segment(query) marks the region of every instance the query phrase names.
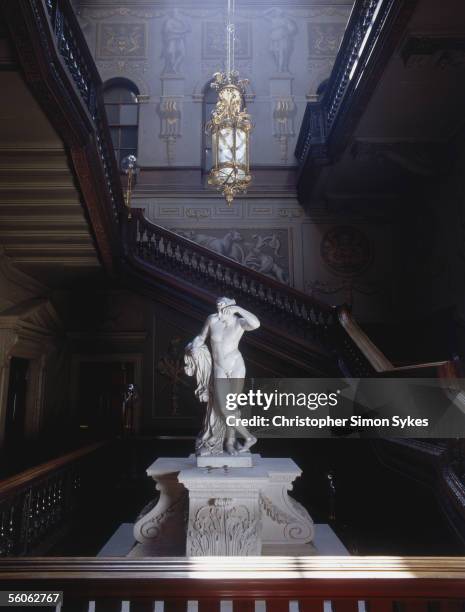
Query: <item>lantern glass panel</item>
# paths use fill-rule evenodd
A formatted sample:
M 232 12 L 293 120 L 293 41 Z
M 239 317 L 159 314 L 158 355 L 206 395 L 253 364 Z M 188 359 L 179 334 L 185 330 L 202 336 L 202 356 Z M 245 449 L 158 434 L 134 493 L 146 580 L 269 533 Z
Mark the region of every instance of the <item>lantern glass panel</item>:
M 246 166 L 247 162 L 247 149 L 246 151 L 247 144 L 246 133 L 241 129 L 236 129 L 236 162 L 241 165 Z
M 219 130 L 218 164 L 231 163 L 234 161 L 234 141 L 233 128 L 227 127 Z

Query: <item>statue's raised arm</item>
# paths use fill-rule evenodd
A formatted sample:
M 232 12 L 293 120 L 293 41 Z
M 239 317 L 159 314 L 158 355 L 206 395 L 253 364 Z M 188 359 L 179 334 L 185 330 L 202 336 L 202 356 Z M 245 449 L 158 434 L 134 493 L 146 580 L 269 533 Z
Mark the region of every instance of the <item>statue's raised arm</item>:
M 260 326 L 260 322 L 258 318 L 252 313 L 243 308 L 238 306 L 234 304 L 235 305 L 226 306 L 223 310 L 223 314 L 234 315 L 238 315 L 238 319 L 239 323 L 244 331 L 252 331 L 256 329 Z

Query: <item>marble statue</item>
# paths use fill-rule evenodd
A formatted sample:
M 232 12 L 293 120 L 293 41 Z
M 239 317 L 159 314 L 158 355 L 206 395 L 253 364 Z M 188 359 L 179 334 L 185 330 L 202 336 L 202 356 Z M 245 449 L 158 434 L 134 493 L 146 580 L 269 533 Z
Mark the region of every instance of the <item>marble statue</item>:
M 247 452 L 258 441 L 243 425 L 229 426 L 226 422 L 226 418 L 231 415 L 240 419 L 240 411 L 226 409 L 225 402 L 226 388 L 228 393 L 240 393 L 243 389 L 246 370 L 243 358 L 239 350 L 239 343 L 244 332 L 256 330 L 260 325 L 258 318 L 253 314 L 237 305 L 233 299 L 222 297 L 217 299 L 217 313 L 209 316 L 199 336 L 187 345 L 185 353 L 185 372 L 190 376 L 195 376 L 197 384 L 195 394 L 200 401 L 207 403 L 207 407 L 203 427 L 196 440 L 196 456 L 218 455 L 225 452 L 230 455 L 236 455 Z M 208 338 L 210 342 L 211 353 L 206 343 Z
M 178 9 L 173 9 L 167 12 L 167 18 L 163 25 L 162 34 L 163 44 L 162 57 L 165 61 L 165 65 L 163 71 L 164 74 L 175 74 L 179 73 L 180 67 L 186 55 L 185 42 L 186 34 L 190 32 L 190 27 L 180 16 Z
M 297 31 L 297 26 L 295 21 L 285 15 L 281 8 L 273 8 L 265 13 L 266 17 L 271 21 L 270 49 L 278 72 L 283 73 L 289 72 L 289 64 L 293 48 L 293 39 Z

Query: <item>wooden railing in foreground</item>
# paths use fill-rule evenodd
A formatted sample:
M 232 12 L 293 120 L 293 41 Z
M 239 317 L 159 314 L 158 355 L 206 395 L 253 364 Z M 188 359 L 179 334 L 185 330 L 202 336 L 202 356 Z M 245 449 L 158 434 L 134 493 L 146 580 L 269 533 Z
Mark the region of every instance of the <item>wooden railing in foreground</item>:
M 155 601 L 164 601 L 164 611 L 186 611 L 188 601 L 197 601 L 199 612 L 220 612 L 220 602 L 232 601 L 234 611 L 253 612 L 255 601 L 265 601 L 267 612 L 288 612 L 290 602 L 297 602 L 299 612 L 323 612 L 323 602 L 330 601 L 334 612 L 357 612 L 361 601 L 367 612 L 386 612 L 397 610 L 417 612 L 431 610 L 449 612 L 462 610 L 465 600 L 465 558 L 363 557 L 207 557 L 203 558 L 90 559 L 38 558 L 0 560 L 0 590 L 59 590 L 64 592 L 63 612 L 88 610 L 89 602 L 95 601 L 95 610 L 122 610 L 122 602 L 129 602 L 131 612 L 153 610 Z
M 0 556 L 22 555 L 34 552 L 43 552 L 43 546 L 46 541 L 48 546 L 53 542 L 58 530 L 63 529 L 77 508 L 78 503 L 91 477 L 95 476 L 95 462 L 98 454 L 107 443 L 99 442 L 74 451 L 23 472 L 0 482 Z

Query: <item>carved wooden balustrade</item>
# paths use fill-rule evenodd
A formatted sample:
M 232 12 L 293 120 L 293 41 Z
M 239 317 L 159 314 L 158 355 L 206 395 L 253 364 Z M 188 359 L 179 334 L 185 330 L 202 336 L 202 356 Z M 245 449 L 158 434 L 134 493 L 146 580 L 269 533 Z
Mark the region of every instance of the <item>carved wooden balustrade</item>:
M 215 298 L 223 294 L 232 296 L 243 306 L 252 310 L 276 336 L 283 335 L 291 342 L 303 345 L 316 344 L 332 355 L 335 364 L 339 361 L 339 369 L 353 376 L 369 376 L 379 370 L 392 366 L 382 354 L 366 337 L 353 321 L 347 308 L 338 309 L 215 252 L 145 219 L 142 209 L 133 209 L 132 219 L 129 223 L 129 232 L 126 238 L 127 255 L 138 267 L 142 266 L 148 276 L 157 275 L 168 283 L 173 283 L 210 304 L 214 303 Z M 352 335 L 357 333 L 365 338 L 359 343 L 354 342 Z M 350 334 L 347 330 L 346 321 L 351 321 Z
M 0 17 L 6 26 L 5 30 L 23 76 L 31 92 L 63 143 L 85 207 L 95 238 L 101 260 L 109 273 L 114 274 L 114 257 L 119 255 L 121 247 L 119 226 L 122 211 L 125 207 L 121 181 L 108 126 L 103 98 L 103 85 L 93 58 L 69 0 L 18 0 L 14 2 L 0 3 Z
M 49 543 L 58 530 L 64 526 L 76 510 L 80 499 L 92 474 L 96 474 L 95 463 L 105 442 L 91 445 L 21 473 L 0 483 L 0 556 L 22 555 L 41 550 L 46 539 Z
M 0 589 L 11 591 L 25 590 L 64 592 L 62 611 L 87 611 L 91 609 L 115 612 L 129 609 L 133 612 L 153 612 L 156 603 L 163 603 L 165 612 L 218 612 L 226 610 L 237 612 L 253 612 L 257 601 L 266 606 L 266 612 L 325 612 L 330 604 L 332 612 L 392 612 L 400 610 L 404 612 L 461 612 L 465 601 L 465 561 L 463 557 L 317 557 L 242 557 L 160 558 L 138 559 L 116 558 L 87 559 L 51 558 L 4 559 L 0 561 Z
M 416 0 L 356 0 L 331 74 L 318 101 L 308 103 L 300 131 L 295 153 L 300 165 L 298 192 L 303 204 L 306 200 L 313 181 L 321 166 L 331 163 L 343 152 L 352 132 L 364 110 L 368 102 L 380 75 L 388 61 L 416 4 Z
M 101 95 L 102 84 L 95 65 L 71 6 L 68 0 L 44 0 L 47 10 L 58 51 L 63 59 L 86 107 L 93 121 L 96 133 L 97 146 L 105 177 L 105 183 L 109 196 L 115 221 L 119 223 L 119 214 L 122 209 L 120 179 L 119 174 L 115 161 L 115 156 L 107 123 L 104 105 Z M 32 4 L 38 8 L 39 0 L 33 0 Z

